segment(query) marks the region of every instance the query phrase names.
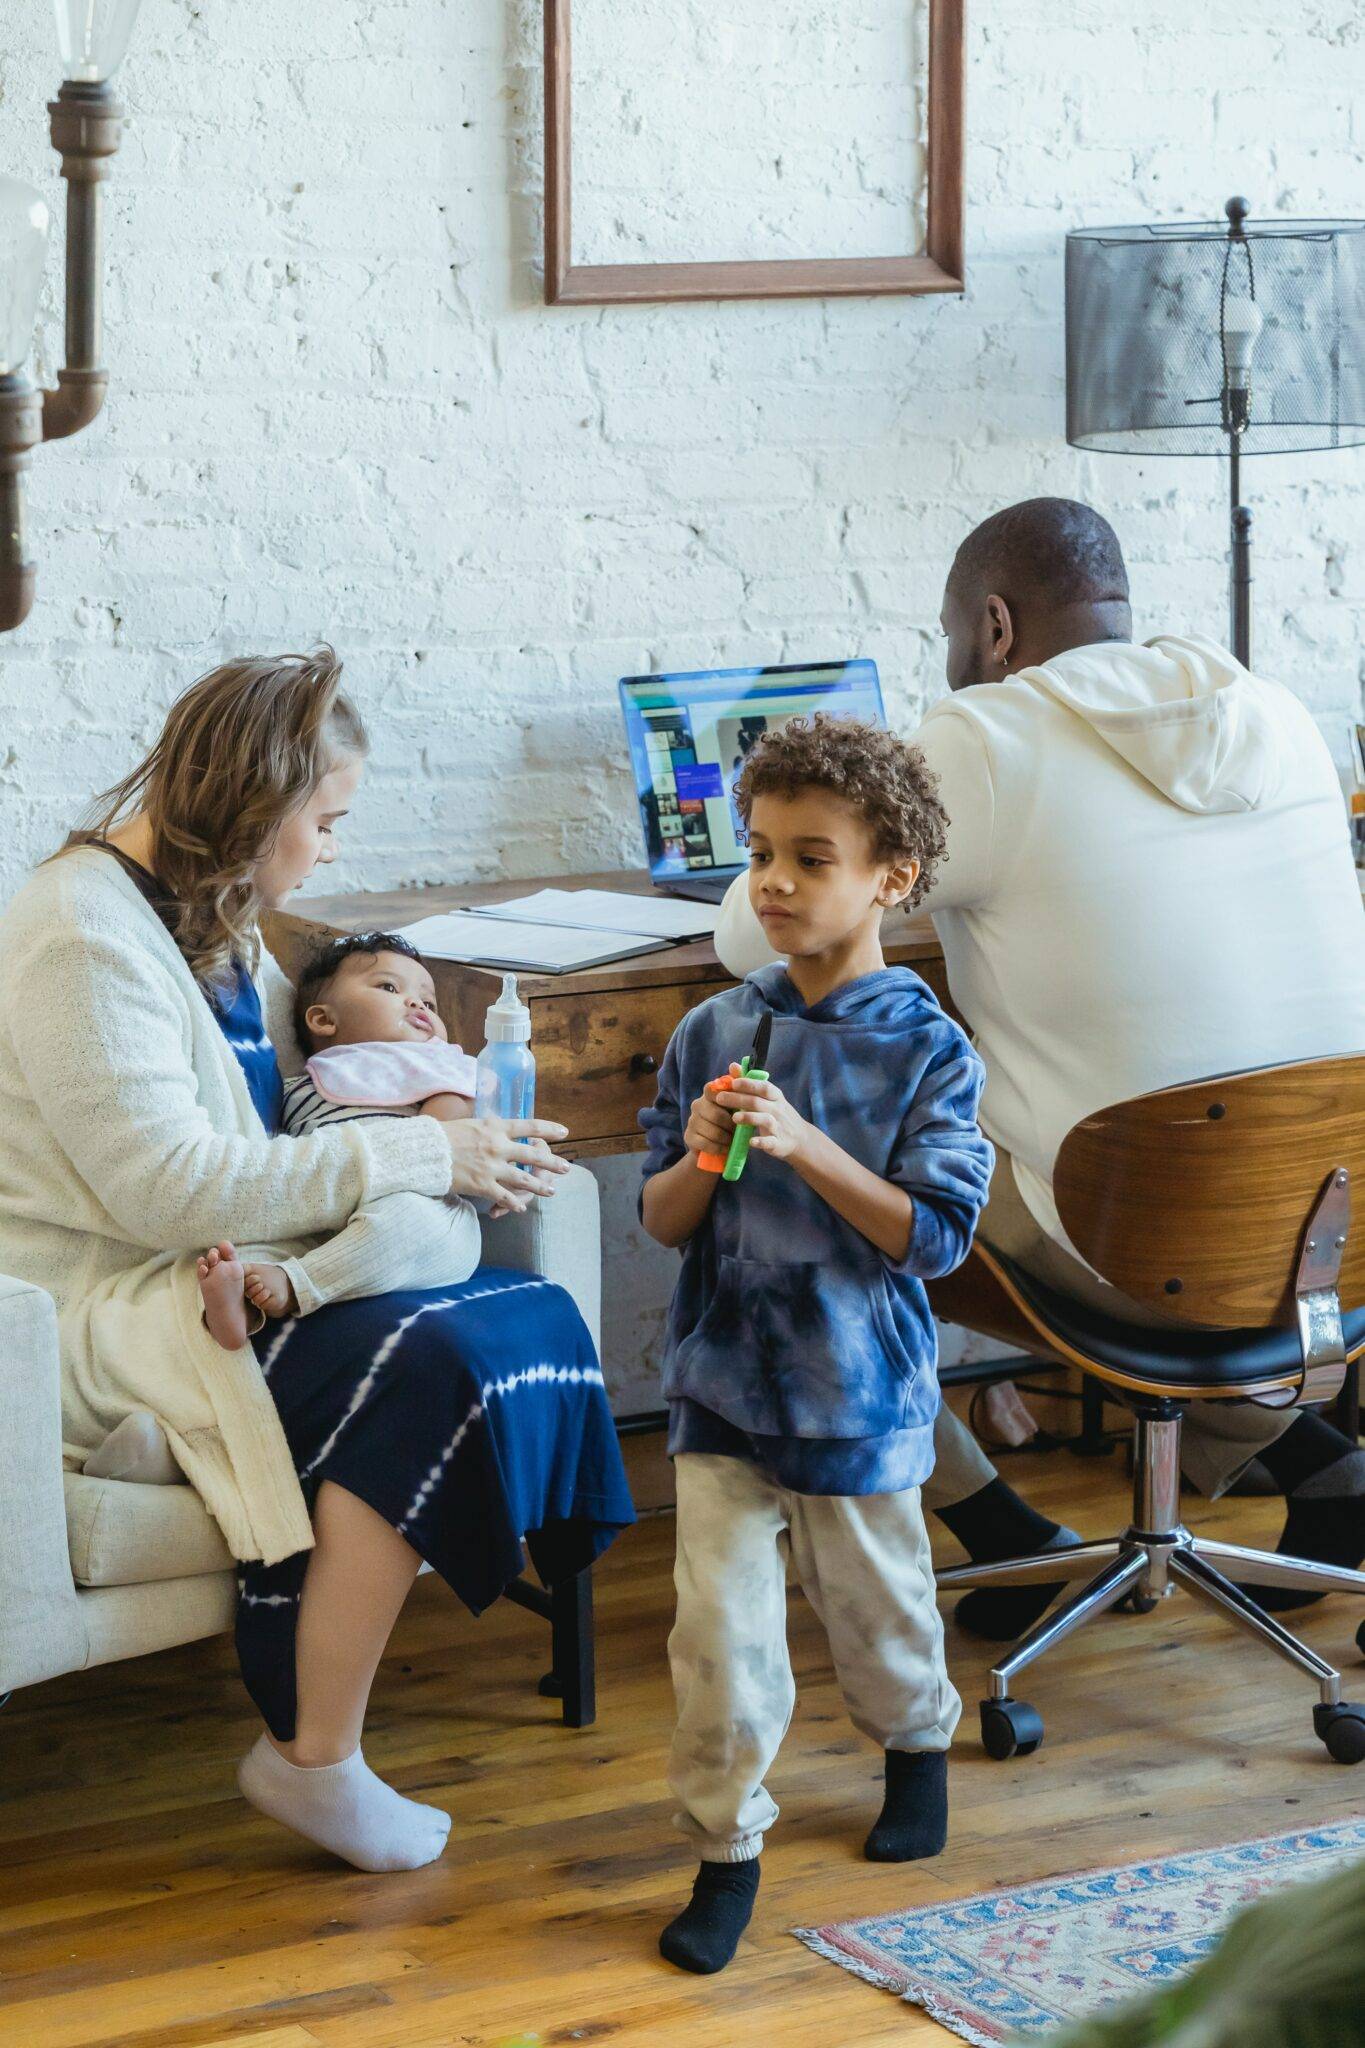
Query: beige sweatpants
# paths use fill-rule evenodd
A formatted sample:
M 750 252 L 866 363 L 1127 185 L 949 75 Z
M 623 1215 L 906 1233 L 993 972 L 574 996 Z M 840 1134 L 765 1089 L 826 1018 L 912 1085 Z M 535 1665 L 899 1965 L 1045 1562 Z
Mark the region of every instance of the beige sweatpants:
M 702 1861 L 737 1862 L 757 1855 L 778 1810 L 763 1782 L 789 1725 L 796 1695 L 787 1644 L 787 1558 L 827 1635 L 841 1691 L 855 1726 L 884 1749 L 946 1750 L 962 1708 L 947 1675 L 929 1546 L 917 1488 L 866 1497 L 803 1496 L 776 1487 L 745 1459 L 685 1452 L 674 1459 L 677 1498 L 676 1621 L 668 1646 L 678 1715 L 668 1778 L 680 1805 L 675 1824 L 695 1843 Z
M 1170 1321 L 1111 1287 L 1044 1232 L 1019 1194 L 1010 1156 L 998 1151 L 988 1202 L 979 1220 L 977 1237 L 1053 1287 L 1119 1320 L 1170 1327 Z M 1217 1499 L 1263 1449 L 1277 1440 L 1298 1416 L 1299 1409 L 1270 1409 L 1251 1402 L 1217 1400 L 1191 1403 L 1185 1412 L 1182 1433 L 1182 1465 L 1187 1477 L 1207 1497 Z M 959 1418 L 944 1404 L 935 1429 L 935 1468 L 924 1489 L 925 1506 L 933 1511 L 958 1504 L 998 1475 Z

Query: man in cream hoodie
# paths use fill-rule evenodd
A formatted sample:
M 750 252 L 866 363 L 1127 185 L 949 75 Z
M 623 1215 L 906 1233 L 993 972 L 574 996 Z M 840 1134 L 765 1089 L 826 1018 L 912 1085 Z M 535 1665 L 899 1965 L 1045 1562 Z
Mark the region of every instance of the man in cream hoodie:
M 1114 530 L 1088 506 L 1039 498 L 995 514 L 963 541 L 942 604 L 950 696 L 930 710 L 915 738 L 939 778 L 950 823 L 947 858 L 928 902 L 945 955 L 949 985 L 988 1069 L 981 1119 L 1000 1156 L 979 1235 L 1054 1285 L 1128 1320 L 1156 1320 L 1100 1280 L 1068 1244 L 1051 1195 L 1051 1171 L 1063 1137 L 1081 1117 L 1112 1102 L 1209 1074 L 1365 1050 L 1365 923 L 1336 770 L 1312 718 L 1289 689 L 1254 677 L 1214 643 L 1180 636 L 1133 644 L 1126 569 Z M 1186 1472 L 1216 1496 L 1257 1456 L 1288 1498 L 1283 1550 L 1355 1566 L 1365 1553 L 1365 1455 L 1315 1414 L 1218 1403 L 1195 1406 L 1185 1420 Z M 1075 1541 L 1005 1488 L 967 1432 L 945 1408 L 936 1431 L 937 1466 L 924 1497 L 978 1560 Z M 968 1594 L 957 1618 L 984 1635 L 1010 1636 L 1033 1622 L 1060 1586 Z M 715 941 L 724 964 L 739 975 L 773 959 L 740 879 L 727 895 Z M 1299 1605 L 1307 1596 L 1256 1587 L 1264 1605 Z

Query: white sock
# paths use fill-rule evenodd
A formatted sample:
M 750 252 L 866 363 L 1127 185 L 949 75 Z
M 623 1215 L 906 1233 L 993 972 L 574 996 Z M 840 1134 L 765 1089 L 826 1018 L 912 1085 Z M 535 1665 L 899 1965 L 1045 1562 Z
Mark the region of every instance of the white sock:
M 264 1734 L 238 1766 L 237 1781 L 242 1794 L 261 1811 L 358 1868 L 372 1872 L 419 1868 L 437 1859 L 445 1847 L 452 1821 L 444 1811 L 404 1798 L 369 1770 L 359 1747 L 346 1759 L 330 1766 L 301 1767 L 284 1758 Z

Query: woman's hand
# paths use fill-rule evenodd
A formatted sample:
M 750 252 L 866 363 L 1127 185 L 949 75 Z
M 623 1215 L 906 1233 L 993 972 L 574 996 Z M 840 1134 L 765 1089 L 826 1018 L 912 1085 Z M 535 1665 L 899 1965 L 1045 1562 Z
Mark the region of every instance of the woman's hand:
M 717 1098 L 718 1102 L 732 1113 L 735 1125 L 750 1125 L 754 1132 L 750 1148 L 799 1167 L 815 1133 L 813 1127 L 797 1113 L 774 1083 L 741 1075 L 737 1066 L 732 1066 L 730 1084 Z
M 450 1193 L 472 1199 L 486 1199 L 504 1213 L 525 1211 L 535 1197 L 553 1194 L 557 1178 L 569 1170 L 568 1162 L 556 1158 L 549 1146 L 568 1138 L 567 1128 L 543 1119 L 506 1120 L 498 1118 L 476 1118 L 440 1124 L 450 1146 L 453 1170 Z

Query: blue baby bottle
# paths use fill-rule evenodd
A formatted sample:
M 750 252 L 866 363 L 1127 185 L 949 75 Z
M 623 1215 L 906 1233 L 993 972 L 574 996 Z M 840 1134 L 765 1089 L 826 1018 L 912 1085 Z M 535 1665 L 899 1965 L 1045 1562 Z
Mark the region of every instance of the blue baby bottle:
M 530 1050 L 531 1024 L 530 1010 L 518 995 L 515 974 L 504 974 L 500 996 L 486 1011 L 486 1042 L 477 1059 L 477 1114 L 482 1117 L 496 1116 L 508 1119 L 522 1119 L 534 1116 L 535 1088 L 535 1060 Z

